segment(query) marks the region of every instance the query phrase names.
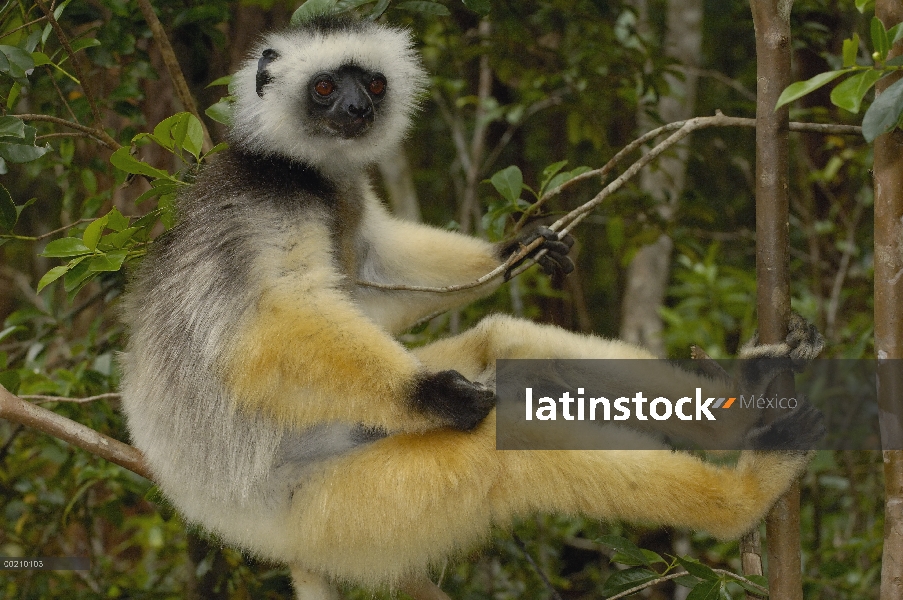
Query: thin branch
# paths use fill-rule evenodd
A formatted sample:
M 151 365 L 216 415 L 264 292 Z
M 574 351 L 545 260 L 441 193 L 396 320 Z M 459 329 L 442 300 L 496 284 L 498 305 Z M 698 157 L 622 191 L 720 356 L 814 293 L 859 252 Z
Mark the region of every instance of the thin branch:
M 542 580 L 552 596 L 557 600 L 563 600 L 560 594 L 555 588 L 543 570 L 541 569 L 527 549 L 525 543 L 521 540 L 517 534 L 512 532 L 512 538 L 524 554 L 533 568 Z
M 37 141 L 58 138 L 85 138 L 92 139 L 99 142 L 100 140 L 89 134 L 82 132 L 62 132 L 58 133 L 54 133 L 36 136 L 35 140 Z
M 94 123 L 99 126 L 102 122 L 100 111 L 86 77 L 81 68 L 78 58 L 69 41 L 64 31 L 56 19 L 52 8 L 48 8 L 42 0 L 35 0 L 35 4 L 44 12 L 45 16 L 55 32 L 58 39 L 70 57 L 81 86 L 92 112 Z
M 47 19 L 45 15 L 44 17 L 40 17 L 31 21 L 21 25 L 11 30 L 4 32 L 0 35 L 0 39 L 7 37 L 11 35 L 16 32 L 41 22 Z
M 152 481 L 152 477 L 141 452 L 135 448 L 108 436 L 102 434 L 86 426 L 61 416 L 53 412 L 28 402 L 12 394 L 0 385 L 0 417 L 45 433 L 121 466 Z
M 723 74 L 723 73 L 713 70 L 699 68 L 694 66 L 680 64 L 682 65 L 674 65 L 670 68 L 689 74 L 713 79 L 740 93 L 743 98 L 750 101 L 755 102 L 756 98 L 756 94 L 744 86 L 738 81 Z
M 156 41 L 177 95 L 186 110 L 192 114 L 200 121 L 203 132 L 203 143 L 202 148 L 203 152 L 208 152 L 213 146 L 209 132 L 199 112 L 195 101 L 177 59 L 168 37 L 149 0 L 138 0 L 138 5 Z
M 656 145 L 589 201 L 574 209 L 550 226 L 552 230 L 562 233 L 568 233 L 593 210 L 639 172 L 642 168 L 654 160 L 666 150 L 694 131 L 714 127 L 755 127 L 755 119 L 724 116 L 719 112 L 714 116 L 694 118 L 665 125 L 642 136 L 621 150 L 601 168 L 583 174 L 547 192 L 536 204 L 541 203 L 579 181 L 606 174 L 613 169 L 616 163 L 646 142 L 668 132 L 673 132 L 669 137 Z M 478 287 L 507 272 L 511 265 L 521 260 L 534 249 L 543 243 L 538 239 L 507 260 L 497 268 L 470 283 L 439 287 L 381 283 L 358 280 L 357 285 L 387 290 L 447 293 Z M 803 132 L 843 134 L 861 134 L 861 128 L 856 126 L 804 123 L 791 123 L 791 130 Z M 525 261 L 510 276 L 516 276 L 534 264 L 539 255 Z
M 503 150 L 511 140 L 518 129 L 522 127 L 527 120 L 535 114 L 549 107 L 561 104 L 564 92 L 551 92 L 548 96 L 534 103 L 527 108 L 521 118 L 515 123 L 510 124 L 497 143 L 485 160 L 481 168 L 481 172 L 486 172 L 495 162 L 501 154 Z
M 0 238 L 7 237 L 23 241 L 39 241 L 65 231 L 82 223 L 92 222 L 96 219 L 92 218 L 83 218 L 54 230 L 38 236 L 24 236 L 0 235 Z
M 44 402 L 66 402 L 78 404 L 82 404 L 105 399 L 113 399 L 117 400 L 121 399 L 121 394 L 113 392 L 111 393 L 106 393 L 88 397 L 80 398 L 73 398 L 56 396 L 42 395 L 20 395 L 19 398 L 26 400 L 33 400 L 37 403 Z
M 120 144 L 101 129 L 92 128 L 57 117 L 40 114 L 16 114 L 11 116 L 13 116 L 24 121 L 40 121 L 53 123 L 65 127 L 87 134 L 103 145 L 112 150 L 120 148 Z

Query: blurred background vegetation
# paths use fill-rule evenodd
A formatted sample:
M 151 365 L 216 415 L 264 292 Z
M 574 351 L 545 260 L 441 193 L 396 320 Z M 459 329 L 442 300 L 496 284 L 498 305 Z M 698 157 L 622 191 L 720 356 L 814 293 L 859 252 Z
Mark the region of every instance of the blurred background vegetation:
M 134 157 L 170 178 L 132 176 L 110 164 L 112 152 L 185 108 L 174 92 L 158 43 L 135 3 L 124 0 L 7 0 L 0 7 L 0 275 L 0 382 L 11 391 L 120 440 L 128 440 L 114 394 L 85 402 L 48 401 L 40 396 L 87 398 L 117 392 L 116 356 L 125 335 L 115 315 L 128 270 L 171 219 L 172 192 L 194 176 L 200 151 L 183 135 L 163 144 L 143 138 Z M 372 174 L 398 214 L 498 240 L 513 224 L 511 208 L 486 179 L 511 164 L 519 167 L 527 184 L 537 189 L 546 166 L 566 159 L 566 169 L 601 166 L 627 143 L 676 114 L 754 116 L 755 68 L 753 25 L 747 3 L 716 0 L 445 0 L 440 4 L 392 3 L 382 18 L 413 29 L 432 82 L 402 156 Z M 716 357 L 731 355 L 755 328 L 753 129 L 712 129 L 695 133 L 689 142 L 614 196 L 575 231 L 577 272 L 559 282 L 530 270 L 489 298 L 403 336 L 412 345 L 464 328 L 494 309 L 578 330 L 635 339 L 670 357 L 687 357 L 692 342 Z M 0 596 L 10 598 L 283 598 L 291 592 L 286 570 L 257 562 L 186 526 L 145 479 L 45 435 L 0 420 L 0 556 L 91 556 L 89 572 L 0 572 Z M 872 358 L 872 231 L 871 148 L 858 136 L 794 134 L 791 140 L 793 304 L 825 333 L 830 357 Z M 879 453 L 822 452 L 803 479 L 803 563 L 807 598 L 877 598 L 883 524 L 883 480 Z M 274 0 L 153 0 L 200 111 L 214 143 L 224 141 L 224 82 L 262 30 L 286 25 L 297 3 Z M 719 543 L 706 534 L 597 523 L 575 518 L 547 517 L 525 520 L 515 534 L 564 598 L 599 598 L 608 577 L 621 568 L 598 536 L 615 533 L 662 554 L 689 554 L 713 566 L 739 571 L 737 543 Z M 515 538 L 499 532 L 487 547 L 442 568 L 435 576 L 453 598 L 546 598 L 551 595 Z M 841 66 L 842 41 L 856 31 L 868 38 L 868 20 L 850 0 L 797 0 L 792 11 L 795 81 Z M 856 124 L 861 117 L 831 106 L 825 88 L 795 104 L 792 119 Z M 602 188 L 598 181 L 584 181 L 545 206 L 552 216 L 583 204 Z M 91 258 L 71 266 L 72 240 L 46 248 L 60 238 L 95 239 Z M 668 582 L 646 597 L 683 599 L 686 591 Z M 60 277 L 37 293 L 38 282 L 56 266 Z M 372 597 L 348 588 L 349 598 Z M 45 116 L 83 125 L 79 130 Z M 650 262 L 636 259 L 645 247 Z

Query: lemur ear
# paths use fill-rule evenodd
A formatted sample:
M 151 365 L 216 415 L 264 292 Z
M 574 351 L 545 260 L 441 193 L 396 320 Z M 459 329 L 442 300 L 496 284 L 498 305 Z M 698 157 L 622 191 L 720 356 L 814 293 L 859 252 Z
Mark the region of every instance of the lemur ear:
M 258 68 L 256 76 L 256 92 L 259 97 L 263 97 L 263 87 L 272 81 L 272 77 L 267 69 L 268 65 L 279 57 L 278 51 L 271 49 L 266 49 L 263 52 L 261 57 L 258 62 Z

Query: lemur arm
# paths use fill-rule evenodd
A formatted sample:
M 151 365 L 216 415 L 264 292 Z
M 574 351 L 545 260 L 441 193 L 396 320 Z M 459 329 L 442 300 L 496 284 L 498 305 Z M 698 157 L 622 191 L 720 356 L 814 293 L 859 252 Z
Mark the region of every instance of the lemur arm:
M 390 215 L 378 199 L 370 193 L 366 200 L 361 236 L 365 246 L 358 269 L 358 280 L 389 284 L 440 287 L 470 283 L 500 266 L 506 257 L 519 249 L 518 241 L 505 244 L 493 244 L 474 237 L 396 218 Z M 421 318 L 435 312 L 463 305 L 490 294 L 505 280 L 500 276 L 479 286 L 453 292 L 393 291 L 364 286 L 358 288 L 356 296 L 365 312 L 393 333 L 402 331 Z M 551 241 L 551 245 L 563 247 L 565 255 L 570 244 Z M 573 268 L 565 256 L 566 272 Z M 536 238 L 535 233 L 523 239 Z
M 334 421 L 363 424 L 391 431 L 420 431 L 445 426 L 466 430 L 473 428 L 494 406 L 494 394 L 453 371 L 429 372 L 416 358 L 364 314 L 349 297 L 330 258 L 319 255 L 329 250 L 317 245 L 300 243 L 283 249 L 279 244 L 261 252 L 259 286 L 254 304 L 242 319 L 234 343 L 222 359 L 226 387 L 240 408 L 263 411 L 282 423 L 296 427 Z M 308 223 L 300 238 L 314 239 L 325 234 L 317 223 Z

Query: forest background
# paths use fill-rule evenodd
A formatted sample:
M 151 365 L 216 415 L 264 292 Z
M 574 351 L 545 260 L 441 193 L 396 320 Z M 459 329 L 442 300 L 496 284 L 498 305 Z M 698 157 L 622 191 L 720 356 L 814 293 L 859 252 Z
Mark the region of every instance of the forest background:
M 188 87 L 174 86 L 161 42 L 136 4 L 122 0 L 70 0 L 58 3 L 9 0 L 0 7 L 0 314 L 0 383 L 14 393 L 120 440 L 128 439 L 117 405 L 116 355 L 125 339 L 115 308 L 129 269 L 173 218 L 172 198 L 225 138 L 227 81 L 261 31 L 288 24 L 294 2 L 153 1 Z M 661 124 L 700 115 L 755 116 L 755 33 L 748 3 L 715 0 L 393 2 L 382 18 L 412 27 L 432 81 L 404 153 L 372 173 L 397 214 L 497 240 L 509 236 L 532 197 L 521 181 L 539 192 L 604 163 L 639 135 Z M 551 281 L 533 269 L 512 280 L 492 297 L 405 334 L 405 343 L 418 344 L 467 327 L 492 309 L 645 344 L 662 356 L 687 357 L 692 343 L 716 357 L 731 356 L 756 328 L 754 129 L 712 128 L 693 133 L 610 197 L 575 230 L 577 272 Z M 277 598 L 290 593 L 287 571 L 249 559 L 183 524 L 147 479 L 22 425 L 0 420 L 0 556 L 91 556 L 91 571 L 0 573 L 0 595 L 12 598 Z M 792 308 L 818 324 L 832 358 L 874 357 L 871 148 L 860 135 L 793 133 L 790 152 Z M 626 568 L 604 536 L 616 534 L 663 555 L 691 555 L 712 566 L 740 572 L 738 547 L 707 535 L 544 516 L 522 522 L 513 535 L 497 533 L 488 548 L 442 569 L 442 588 L 455 598 L 547 598 L 551 586 L 568 599 L 614 594 L 610 577 Z M 802 545 L 805 595 L 820 598 L 877 598 L 882 557 L 884 480 L 878 452 L 820 452 L 802 482 Z M 858 33 L 856 54 L 871 55 L 869 2 L 797 0 L 791 14 L 794 80 L 804 80 L 844 65 L 844 40 Z M 862 116 L 831 105 L 827 86 L 793 104 L 793 120 L 859 125 Z M 544 211 L 555 217 L 590 200 L 603 186 L 593 177 L 544 202 Z M 686 597 L 686 589 L 669 581 L 651 591 L 653 598 Z M 193 98 L 204 126 L 181 114 Z M 370 597 L 348 588 L 348 597 Z

